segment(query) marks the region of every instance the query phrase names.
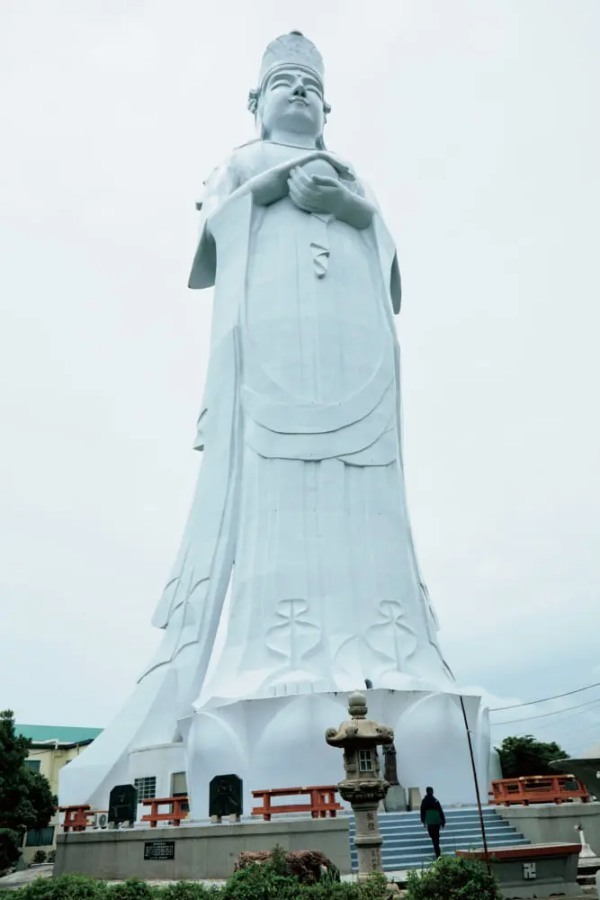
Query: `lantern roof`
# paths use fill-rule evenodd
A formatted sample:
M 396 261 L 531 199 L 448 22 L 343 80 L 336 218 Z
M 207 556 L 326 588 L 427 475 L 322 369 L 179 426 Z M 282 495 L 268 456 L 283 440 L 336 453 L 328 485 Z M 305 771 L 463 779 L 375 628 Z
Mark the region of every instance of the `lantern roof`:
M 394 733 L 392 728 L 366 718 L 368 710 L 366 697 L 363 693 L 355 692 L 350 695 L 348 702 L 348 711 L 351 718 L 341 723 L 338 729 L 332 728 L 328 729 L 325 736 L 327 743 L 334 747 L 351 748 L 371 747 L 379 744 L 386 745 L 393 743 L 394 739 Z

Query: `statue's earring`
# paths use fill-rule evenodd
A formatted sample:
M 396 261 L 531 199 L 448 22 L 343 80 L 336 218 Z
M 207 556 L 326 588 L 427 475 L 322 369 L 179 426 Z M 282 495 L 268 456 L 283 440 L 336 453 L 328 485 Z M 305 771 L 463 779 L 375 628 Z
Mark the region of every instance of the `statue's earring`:
M 325 101 L 323 102 L 324 122 L 327 122 L 327 118 L 329 114 L 331 111 L 331 105 Z

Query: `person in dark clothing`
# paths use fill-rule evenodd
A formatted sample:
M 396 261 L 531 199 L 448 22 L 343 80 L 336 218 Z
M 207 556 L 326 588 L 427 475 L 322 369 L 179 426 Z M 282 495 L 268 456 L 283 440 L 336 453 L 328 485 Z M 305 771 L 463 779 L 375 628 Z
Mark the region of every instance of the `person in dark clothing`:
M 434 795 L 434 791 L 432 787 L 427 787 L 425 796 L 421 804 L 421 809 L 420 813 L 423 826 L 427 829 L 432 842 L 436 858 L 438 858 L 441 854 L 439 839 L 440 833 L 440 828 L 445 827 L 446 822 L 444 813 L 441 804 Z

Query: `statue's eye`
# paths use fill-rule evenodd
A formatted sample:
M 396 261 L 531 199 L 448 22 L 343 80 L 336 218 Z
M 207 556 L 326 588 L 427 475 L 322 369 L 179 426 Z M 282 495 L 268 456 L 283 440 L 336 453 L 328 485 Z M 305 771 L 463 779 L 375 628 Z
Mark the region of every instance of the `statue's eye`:
M 282 78 L 278 78 L 280 79 L 275 79 L 271 82 L 270 89 L 274 90 L 281 87 L 289 87 L 292 81 Z

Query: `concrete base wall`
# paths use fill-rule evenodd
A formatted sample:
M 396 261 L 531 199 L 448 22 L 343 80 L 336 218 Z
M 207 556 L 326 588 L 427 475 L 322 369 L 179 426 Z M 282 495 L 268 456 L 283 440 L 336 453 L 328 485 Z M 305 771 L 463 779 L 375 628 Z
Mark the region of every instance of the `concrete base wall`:
M 524 881 L 523 872 L 523 865 L 529 861 L 525 858 L 518 860 L 502 860 L 491 864 L 492 870 L 498 879 L 501 891 L 505 897 L 522 899 L 564 896 L 580 896 L 580 889 L 577 883 L 577 856 L 563 856 L 559 857 L 531 858 L 536 866 L 536 880 Z
M 577 843 L 579 838 L 576 826 L 580 824 L 583 829 L 586 841 L 597 855 L 600 855 L 600 803 L 575 803 L 553 804 L 545 804 L 525 806 L 496 807 L 499 815 L 507 820 L 532 843 Z
M 528 898 L 543 898 L 563 896 L 582 896 L 577 882 L 579 851 L 578 844 L 570 842 L 566 844 L 552 844 L 522 845 L 491 850 L 489 863 L 493 873 L 497 877 L 502 895 L 513 900 L 528 900 Z M 484 860 L 486 855 L 481 851 L 459 851 L 457 853 L 459 857 Z
M 58 835 L 54 874 L 79 873 L 103 879 L 125 879 L 136 876 L 143 879 L 225 879 L 232 875 L 236 857 L 242 851 L 271 850 L 277 843 L 285 850 L 319 849 L 345 874 L 351 871 L 349 851 L 348 820 L 345 816 L 332 819 L 296 819 L 292 821 L 252 822 L 230 825 L 183 825 L 179 827 L 136 828 L 111 831 L 101 830 Z M 175 841 L 174 859 L 144 860 L 144 844 L 150 841 Z

